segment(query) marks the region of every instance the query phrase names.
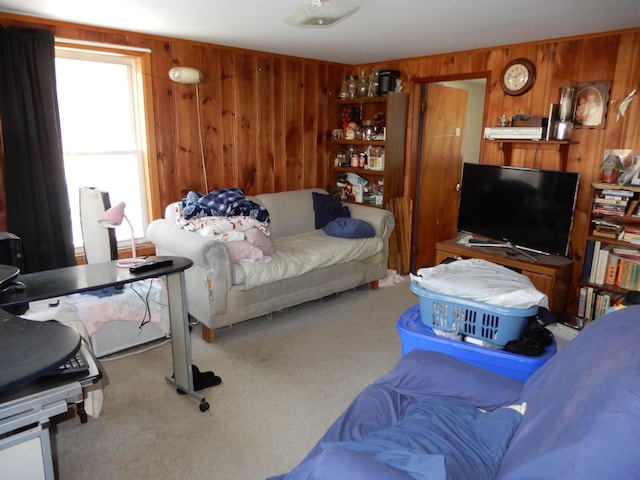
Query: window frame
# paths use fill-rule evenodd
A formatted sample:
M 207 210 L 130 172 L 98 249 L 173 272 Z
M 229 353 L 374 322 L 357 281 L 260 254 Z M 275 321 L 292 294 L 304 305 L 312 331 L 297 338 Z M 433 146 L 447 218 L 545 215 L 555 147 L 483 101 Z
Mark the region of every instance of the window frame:
M 148 223 L 162 216 L 158 175 L 156 140 L 155 133 L 152 128 L 155 123 L 153 104 L 153 89 L 151 59 L 151 51 L 147 49 L 100 44 L 89 42 L 78 42 L 71 40 L 56 39 L 55 46 L 56 58 L 59 51 L 70 52 L 75 51 L 82 54 L 106 54 L 130 57 L 134 62 L 136 72 L 135 79 L 137 90 L 140 94 L 135 100 L 138 104 L 138 111 L 142 112 L 142 118 L 139 118 L 137 124 L 139 129 L 138 136 L 140 144 L 142 159 L 142 169 L 147 219 Z M 143 250 L 151 245 L 144 232 L 136 243 L 137 250 Z M 131 251 L 130 241 L 124 241 L 118 247 L 119 253 L 125 255 Z M 80 259 L 84 258 L 84 252 L 82 247 L 76 250 L 76 257 Z

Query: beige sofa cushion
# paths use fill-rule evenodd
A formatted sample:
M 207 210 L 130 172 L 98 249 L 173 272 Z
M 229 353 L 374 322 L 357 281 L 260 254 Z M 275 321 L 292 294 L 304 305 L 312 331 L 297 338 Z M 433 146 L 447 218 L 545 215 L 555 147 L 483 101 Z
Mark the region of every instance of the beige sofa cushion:
M 328 194 L 325 190 L 319 189 L 305 189 L 294 191 L 263 194 L 247 198 L 260 204 L 268 210 L 270 216 L 269 229 L 274 240 L 315 230 L 315 219 L 313 205 L 312 192 Z
M 276 253 L 265 263 L 240 261 L 233 267 L 234 284 L 241 285 L 243 290 L 249 290 L 258 286 L 302 275 L 312 270 L 353 261 L 366 261 L 381 251 L 383 247 L 383 242 L 379 237 L 360 239 L 347 239 L 327 236 L 321 229 L 314 231 L 275 240 Z

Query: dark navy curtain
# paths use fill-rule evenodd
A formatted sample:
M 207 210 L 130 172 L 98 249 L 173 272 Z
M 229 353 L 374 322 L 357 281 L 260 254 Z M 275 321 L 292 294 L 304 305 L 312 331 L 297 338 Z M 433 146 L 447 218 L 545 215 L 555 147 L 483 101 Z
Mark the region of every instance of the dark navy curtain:
M 37 29 L 0 27 L 0 114 L 4 152 L 8 230 L 21 238 L 24 256 L 25 273 L 75 265 L 70 212 L 66 185 L 56 90 L 54 36 L 50 31 Z

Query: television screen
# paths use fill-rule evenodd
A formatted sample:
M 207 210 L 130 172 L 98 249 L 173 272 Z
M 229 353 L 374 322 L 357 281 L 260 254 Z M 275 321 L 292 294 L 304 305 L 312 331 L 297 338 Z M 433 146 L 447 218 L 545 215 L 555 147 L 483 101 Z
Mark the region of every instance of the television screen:
M 458 220 L 458 230 L 476 234 L 496 240 L 508 241 L 516 246 L 530 249 L 542 253 L 567 255 L 579 180 L 579 173 L 464 163 L 463 168 L 462 184 Z

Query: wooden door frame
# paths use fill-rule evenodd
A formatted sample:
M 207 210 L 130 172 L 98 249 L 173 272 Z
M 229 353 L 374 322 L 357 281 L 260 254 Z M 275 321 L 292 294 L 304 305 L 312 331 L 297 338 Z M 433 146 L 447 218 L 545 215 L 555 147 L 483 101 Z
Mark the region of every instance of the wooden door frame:
M 416 229 L 415 222 L 418 211 L 417 185 L 419 181 L 420 167 L 422 160 L 422 147 L 424 124 L 424 118 L 423 105 L 426 101 L 426 88 L 428 84 L 478 79 L 484 79 L 486 83 L 484 105 L 482 119 L 483 125 L 487 125 L 487 107 L 490 97 L 491 71 L 482 71 L 469 73 L 412 78 L 413 100 L 410 112 L 412 119 L 411 124 L 415 126 L 414 133 L 411 137 L 409 148 L 409 161 L 406 167 L 406 177 L 405 190 L 410 198 L 414 198 L 414 206 L 411 230 L 415 236 Z M 484 147 L 484 137 L 480 136 L 480 145 L 479 162 L 483 163 Z M 411 251 L 411 268 L 413 272 L 415 258 L 415 251 Z M 411 242 L 412 250 L 415 250 L 416 239 L 412 237 Z
M 417 177 L 421 153 L 422 133 L 424 117 L 422 111 L 422 104 L 424 100 L 422 97 L 422 87 L 429 83 L 438 83 L 454 81 L 478 79 L 485 79 L 488 87 L 490 86 L 491 78 L 491 71 L 480 71 L 471 73 L 447 75 L 423 77 L 417 77 L 412 79 L 413 90 L 412 95 L 413 100 L 411 110 L 412 120 L 411 124 L 415 126 L 414 134 L 412 135 L 409 147 L 409 161 L 407 166 L 406 177 L 409 181 L 405 186 L 405 190 L 411 198 L 416 199 L 416 185 L 415 180 Z M 490 88 L 486 88 L 485 91 L 485 99 L 483 115 L 483 124 L 487 126 L 487 107 L 490 97 Z M 483 158 L 484 148 L 481 147 L 480 160 L 482 162 Z M 484 144 L 484 138 L 481 138 L 481 146 Z

